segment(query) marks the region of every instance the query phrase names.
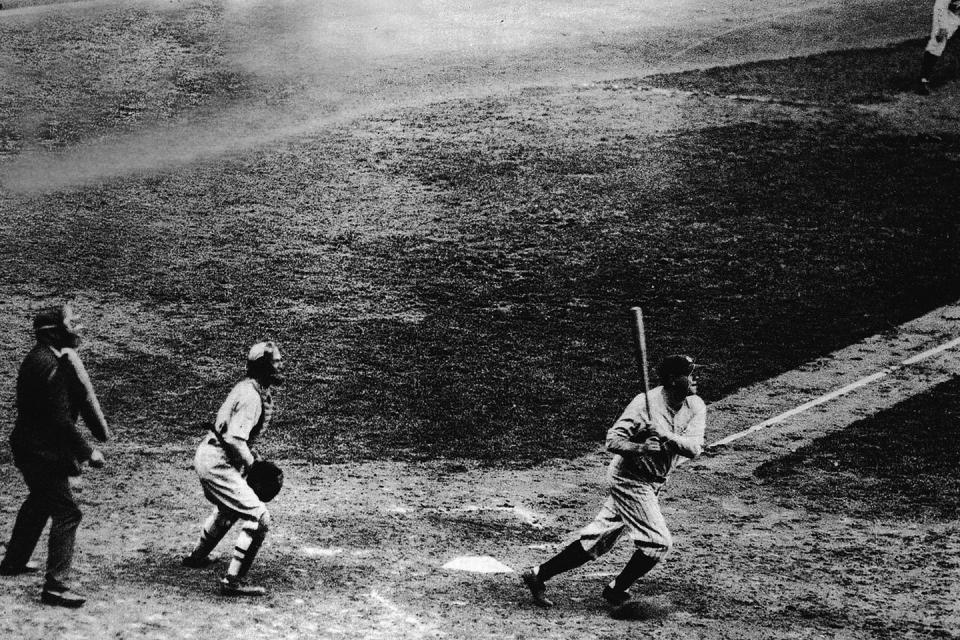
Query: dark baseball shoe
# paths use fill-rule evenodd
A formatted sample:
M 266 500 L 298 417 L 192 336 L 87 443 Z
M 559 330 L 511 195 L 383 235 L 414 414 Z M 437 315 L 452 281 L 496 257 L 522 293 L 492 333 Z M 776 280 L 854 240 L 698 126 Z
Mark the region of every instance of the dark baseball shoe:
M 535 603 L 539 606 L 546 608 L 552 607 L 555 604 L 545 596 L 545 584 L 538 576 L 534 568 L 531 567 L 524 570 L 521 574 L 522 581 L 529 590 Z
M 86 598 L 72 591 L 65 585 L 49 578 L 48 578 L 41 592 L 41 602 L 48 605 L 70 608 L 79 608 L 86 602 Z
M 221 595 L 233 597 L 258 597 L 266 595 L 266 589 L 263 587 L 243 584 L 243 581 L 232 579 L 229 577 L 225 577 L 220 580 L 220 591 Z
M 930 92 L 929 81 L 926 79 L 921 79 L 918 83 L 916 88 L 916 92 L 918 95 L 925 96 L 930 95 L 931 91 Z
M 622 605 L 631 600 L 632 596 L 631 592 L 628 590 L 618 590 L 608 585 L 603 589 L 602 596 L 611 606 L 617 607 Z
M 182 559 L 181 563 L 184 567 L 197 569 L 208 567 L 218 559 L 210 556 L 197 557 L 191 554 Z
M 25 565 L 17 567 L 6 565 L 0 562 L 0 576 L 15 576 L 27 574 L 33 574 L 39 572 L 39 565 L 32 562 L 27 562 Z

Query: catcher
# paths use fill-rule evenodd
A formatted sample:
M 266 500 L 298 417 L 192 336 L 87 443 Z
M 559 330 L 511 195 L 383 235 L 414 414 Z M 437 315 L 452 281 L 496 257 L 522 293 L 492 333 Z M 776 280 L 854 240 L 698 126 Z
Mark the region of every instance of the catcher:
M 216 506 L 202 526 L 199 540 L 193 552 L 183 559 L 183 565 L 192 568 L 207 567 L 212 561 L 209 555 L 236 521 L 243 520 L 234 552 L 226 574 L 220 581 L 220 593 L 227 596 L 263 596 L 267 591 L 262 587 L 245 584 L 244 580 L 270 526 L 270 515 L 265 504 L 275 497 L 282 485 L 282 471 L 252 452 L 251 447 L 260 433 L 269 425 L 274 409 L 271 387 L 283 384 L 283 362 L 277 344 L 268 341 L 255 344 L 248 353 L 246 377 L 234 386 L 217 414 L 215 423 L 196 451 L 194 463 L 205 497 Z

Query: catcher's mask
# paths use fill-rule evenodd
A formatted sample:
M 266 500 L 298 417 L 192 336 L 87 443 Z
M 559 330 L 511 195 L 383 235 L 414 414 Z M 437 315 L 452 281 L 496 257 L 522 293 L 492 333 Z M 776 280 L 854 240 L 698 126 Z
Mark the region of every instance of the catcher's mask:
M 263 341 L 252 346 L 248 354 L 247 361 L 247 376 L 261 381 L 268 386 L 282 384 L 286 378 L 282 375 L 283 361 L 279 348 L 274 341 Z

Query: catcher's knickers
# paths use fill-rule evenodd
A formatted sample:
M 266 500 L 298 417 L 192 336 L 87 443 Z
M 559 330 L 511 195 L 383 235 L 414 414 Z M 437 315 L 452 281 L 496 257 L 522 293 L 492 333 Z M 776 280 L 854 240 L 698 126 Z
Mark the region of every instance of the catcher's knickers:
M 942 56 L 948 41 L 955 33 L 960 25 L 960 17 L 949 11 L 945 11 L 942 20 L 934 20 L 930 38 L 926 47 L 926 51 L 937 57 Z M 947 36 L 939 43 L 936 39 L 937 32 L 942 28 L 947 30 Z
M 585 551 L 594 559 L 610 551 L 624 531 L 634 543 L 637 550 L 652 558 L 661 559 L 667 554 L 672 546 L 672 538 L 661 512 L 656 492 L 659 485 L 637 482 L 635 483 L 619 483 L 611 487 L 610 493 L 594 520 L 579 532 L 579 539 Z
M 258 521 L 267 511 L 266 505 L 262 502 L 237 469 L 231 465 L 224 451 L 218 446 L 205 442 L 198 447 L 194 462 L 194 467 L 198 474 L 205 495 L 210 501 L 245 520 Z

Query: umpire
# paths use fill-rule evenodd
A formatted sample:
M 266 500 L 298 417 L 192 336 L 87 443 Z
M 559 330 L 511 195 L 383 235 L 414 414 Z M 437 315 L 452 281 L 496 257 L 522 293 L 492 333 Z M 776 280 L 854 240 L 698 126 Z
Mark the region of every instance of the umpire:
M 39 312 L 33 320 L 36 344 L 20 366 L 16 387 L 17 418 L 10 439 L 14 462 L 22 473 L 29 492 L 18 513 L 4 559 L 0 564 L 0 575 L 12 576 L 37 572 L 39 567 L 29 561 L 48 519 L 52 520 L 50 531 L 45 583 L 41 593 L 41 601 L 46 604 L 75 608 L 82 606 L 86 599 L 70 589 L 67 582 L 73 560 L 76 533 L 82 514 L 72 494 L 69 478 L 81 474 L 81 465 L 88 461 L 91 467 L 102 467 L 105 459 L 99 450 L 91 448 L 77 428 L 78 417 L 82 416 L 86 425 L 99 441 L 107 441 L 110 432 L 83 364 L 75 350 L 79 343 L 77 317 L 69 303 Z

